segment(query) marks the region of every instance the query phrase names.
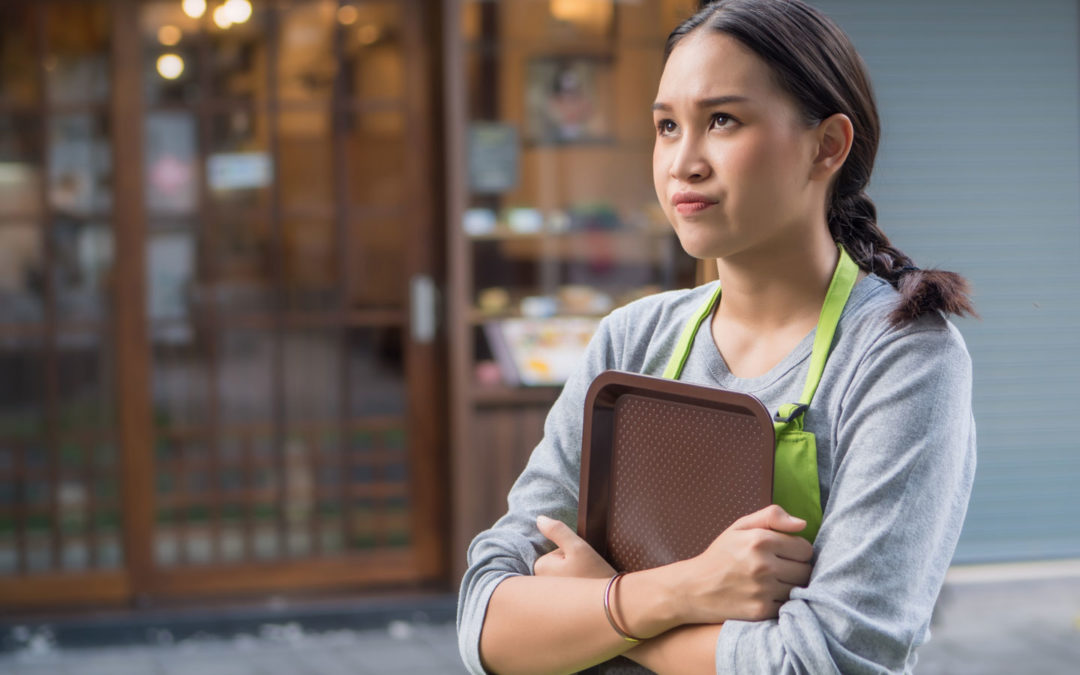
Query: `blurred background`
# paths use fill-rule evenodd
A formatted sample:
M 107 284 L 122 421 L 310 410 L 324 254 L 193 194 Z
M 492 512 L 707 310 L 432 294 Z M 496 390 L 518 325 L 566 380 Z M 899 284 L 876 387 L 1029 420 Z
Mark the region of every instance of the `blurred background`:
M 0 3 L 0 613 L 23 618 L 43 612 L 163 607 L 282 596 L 430 594 L 452 603 L 469 539 L 503 513 L 506 493 L 540 434 L 546 410 L 601 315 L 643 294 L 696 284 L 709 274 L 681 251 L 659 210 L 651 183 L 652 104 L 666 33 L 698 7 L 695 0 L 11 0 Z M 1072 428 L 1078 399 L 1080 303 L 1080 21 L 1076 0 L 822 1 L 815 3 L 848 31 L 869 66 L 883 117 L 884 136 L 871 189 L 884 230 L 923 267 L 942 266 L 971 278 L 981 319 L 957 321 L 973 356 L 980 462 L 972 501 L 956 564 L 1064 560 L 1080 557 L 1080 520 L 1072 515 L 1080 458 Z

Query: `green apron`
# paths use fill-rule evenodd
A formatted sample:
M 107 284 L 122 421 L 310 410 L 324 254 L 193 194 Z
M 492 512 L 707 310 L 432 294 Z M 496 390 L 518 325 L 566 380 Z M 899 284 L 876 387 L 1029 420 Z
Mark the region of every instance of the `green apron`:
M 804 430 L 803 416 L 808 408 L 820 381 L 842 311 L 858 278 L 858 267 L 841 246 L 840 257 L 829 287 L 819 318 L 808 371 L 800 402 L 782 405 L 774 418 L 776 441 L 773 487 L 773 501 L 791 514 L 805 520 L 808 526 L 799 534 L 812 543 L 821 525 L 822 512 L 817 464 L 816 440 L 813 434 Z M 719 284 L 709 299 L 687 322 L 663 374 L 667 379 L 679 379 L 693 341 L 704 319 L 711 314 L 719 299 L 721 290 Z

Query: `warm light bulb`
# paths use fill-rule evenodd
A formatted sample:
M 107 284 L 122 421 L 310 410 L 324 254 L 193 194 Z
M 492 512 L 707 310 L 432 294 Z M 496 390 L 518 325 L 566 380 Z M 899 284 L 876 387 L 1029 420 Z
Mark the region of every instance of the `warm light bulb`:
M 232 21 L 227 10 L 225 5 L 219 5 L 213 12 L 212 17 L 215 24 L 222 29 L 227 29 L 232 25 Z
M 179 43 L 182 36 L 182 32 L 178 27 L 171 25 L 163 25 L 158 31 L 157 36 L 160 43 L 167 46 L 173 46 Z
M 206 12 L 206 4 L 205 0 L 183 0 L 182 6 L 183 11 L 190 17 L 196 19 L 200 18 Z
M 337 13 L 338 21 L 343 25 L 351 25 L 357 21 L 359 17 L 359 11 L 354 5 L 345 5 L 340 7 Z
M 226 13 L 231 23 L 240 24 L 245 22 L 252 16 L 252 6 L 249 0 L 227 0 L 223 6 Z
M 156 62 L 157 70 L 162 77 L 166 79 L 173 80 L 178 78 L 183 73 L 185 65 L 183 59 L 177 54 L 167 53 L 160 56 Z

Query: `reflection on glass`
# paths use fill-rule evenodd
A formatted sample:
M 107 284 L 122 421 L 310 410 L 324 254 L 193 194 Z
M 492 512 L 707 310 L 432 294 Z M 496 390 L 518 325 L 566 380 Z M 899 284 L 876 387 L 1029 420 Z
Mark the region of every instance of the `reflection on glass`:
M 340 419 L 342 412 L 340 405 L 343 372 L 341 355 L 342 343 L 340 330 L 312 329 L 287 331 L 282 336 L 284 375 L 285 416 L 290 423 L 329 422 Z M 302 436 L 295 436 L 287 444 L 287 454 L 313 451 L 313 441 Z
M 34 18 L 33 8 L 30 3 L 1 3 L 0 8 L 0 103 L 8 103 L 23 106 L 37 106 L 39 94 L 38 68 L 27 65 L 35 62 L 38 55 L 37 34 Z
M 354 207 L 387 206 L 401 206 L 404 199 L 407 176 L 405 159 L 408 154 L 406 145 L 404 116 L 401 112 L 392 110 L 356 114 L 349 117 L 343 140 L 343 150 L 346 155 L 348 194 L 351 203 Z
M 256 3 L 251 19 L 243 23 L 231 25 L 225 30 L 211 24 L 206 35 L 209 43 L 210 51 L 207 67 L 210 72 L 210 96 L 237 101 L 252 102 L 264 102 L 268 99 L 266 87 L 268 52 L 266 46 L 266 37 L 269 33 L 266 18 L 267 11 L 262 3 Z
M 219 208 L 232 209 L 251 209 L 268 204 L 269 188 L 273 178 L 273 161 L 268 151 L 267 115 L 238 109 L 230 113 L 215 115 L 209 118 L 211 138 L 210 151 L 206 164 L 206 172 L 211 201 Z
M 223 424 L 269 422 L 273 415 L 274 371 L 274 339 L 271 333 L 239 330 L 220 332 L 218 344 L 220 359 L 217 372 L 217 383 L 220 412 L 220 419 Z
M 58 425 L 60 431 L 98 431 L 111 430 L 115 425 L 113 393 L 115 389 L 113 375 L 115 368 L 111 343 L 99 334 L 90 332 L 61 333 L 57 338 L 59 380 L 58 385 L 59 408 L 56 412 Z
M 159 0 L 139 3 L 139 21 L 141 38 L 143 43 L 144 80 L 146 101 L 151 104 L 170 103 L 193 103 L 197 97 L 201 63 L 199 57 L 198 41 L 201 22 L 190 17 L 176 0 Z M 157 61 L 164 54 L 174 54 L 183 61 L 183 72 L 174 79 L 165 78 L 158 72 Z
M 45 362 L 44 349 L 39 338 L 6 338 L 0 341 L 0 371 L 4 372 L 0 380 L 0 442 L 13 450 L 10 462 L 14 462 L 15 453 L 21 453 L 22 461 L 29 463 L 32 454 L 39 459 L 44 456 L 43 452 L 31 451 L 31 442 L 44 433 Z
M 106 103 L 109 93 L 109 17 L 105 2 L 89 2 L 78 0 L 45 3 L 48 53 L 45 64 L 49 99 L 55 103 Z
M 48 153 L 49 161 L 49 201 L 57 211 L 74 214 L 101 213 L 111 208 L 112 199 L 111 188 L 112 161 L 107 117 L 103 115 L 73 114 L 55 116 L 50 121 Z
M 302 310 L 332 309 L 338 306 L 340 297 L 338 277 L 338 247 L 336 243 L 335 230 L 332 221 L 312 218 L 308 219 L 287 219 L 283 224 L 283 259 L 285 270 L 286 300 L 291 308 Z
M 278 147 L 280 168 L 278 190 L 280 201 L 285 209 L 319 210 L 328 211 L 333 207 L 333 170 L 332 117 L 328 109 L 313 109 L 289 110 L 280 111 L 278 118 Z
M 34 218 L 41 212 L 40 176 L 41 172 L 41 127 L 39 115 L 32 113 L 0 115 L 0 217 L 13 215 Z
M 196 427 L 206 425 L 210 400 L 210 388 L 208 378 L 208 357 L 207 348 L 190 324 L 166 324 L 153 328 L 151 336 L 153 341 L 152 352 L 151 393 L 155 426 L 163 433 L 175 428 Z M 159 459 L 165 459 L 173 455 L 175 448 L 164 436 L 155 443 Z
M 343 58 L 345 97 L 355 99 L 388 98 L 401 98 L 404 94 L 405 73 L 404 69 L 400 4 L 384 2 L 366 2 L 348 6 L 354 10 L 348 16 L 351 20 L 347 25 L 342 21 L 343 43 Z
M 147 244 L 147 263 L 146 268 L 148 277 L 147 309 L 150 321 L 188 319 L 190 315 L 195 271 L 195 235 L 191 230 L 151 232 Z
M 402 307 L 406 304 L 407 283 L 401 264 L 406 252 L 406 244 L 409 233 L 408 223 L 402 218 L 364 218 L 350 223 L 348 231 L 347 265 L 348 269 L 348 291 L 347 302 L 350 307 Z
M 372 327 L 368 328 L 349 328 L 346 332 L 347 383 L 349 387 L 349 414 L 351 418 L 388 415 L 404 415 L 406 408 L 406 396 L 401 329 L 396 327 Z
M 63 320 L 104 320 L 108 309 L 108 294 L 114 259 L 112 230 L 107 224 L 62 218 L 54 222 L 52 229 L 53 246 L 52 273 L 57 296 L 57 310 Z
M 43 318 L 44 271 L 44 234 L 42 226 L 32 223 L 8 224 L 0 223 L 0 323 L 39 323 Z
M 200 295 L 195 301 L 214 303 L 218 311 L 227 313 L 242 310 L 270 311 L 274 305 L 275 279 L 272 234 L 270 224 L 267 219 L 258 216 L 246 217 L 238 215 L 233 217 L 225 217 L 212 223 L 209 232 L 214 283 L 211 296 L 204 298 Z
M 297 3 L 282 10 L 279 16 L 280 28 L 278 46 L 277 71 L 278 95 L 281 100 L 324 100 L 330 97 L 337 66 L 333 53 L 335 20 L 337 2 L 333 0 L 318 0 L 311 2 Z
M 185 214 L 194 212 L 198 206 L 197 143 L 196 119 L 193 114 L 174 112 L 161 112 L 147 114 L 145 139 L 146 205 L 151 214 Z

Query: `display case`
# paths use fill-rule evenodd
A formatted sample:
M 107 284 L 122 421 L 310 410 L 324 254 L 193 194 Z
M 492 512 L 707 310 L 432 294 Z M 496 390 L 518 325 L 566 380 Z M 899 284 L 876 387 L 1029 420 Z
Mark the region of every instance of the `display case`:
M 651 108 L 662 66 L 662 49 L 669 30 L 697 8 L 691 0 L 504 0 L 499 2 L 463 0 L 446 4 L 445 61 L 447 90 L 449 327 L 452 393 L 452 451 L 458 521 L 455 534 L 457 549 L 505 510 L 505 494 L 541 435 L 544 416 L 603 316 L 623 303 L 660 291 L 694 284 L 696 263 L 682 250 L 657 202 L 650 169 L 654 135 Z

